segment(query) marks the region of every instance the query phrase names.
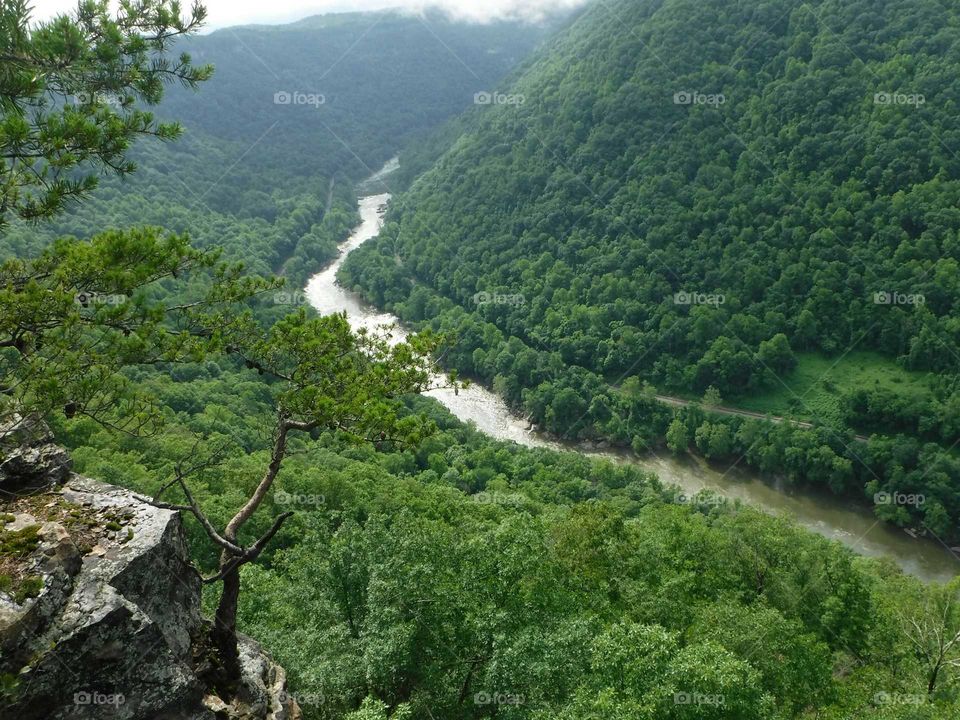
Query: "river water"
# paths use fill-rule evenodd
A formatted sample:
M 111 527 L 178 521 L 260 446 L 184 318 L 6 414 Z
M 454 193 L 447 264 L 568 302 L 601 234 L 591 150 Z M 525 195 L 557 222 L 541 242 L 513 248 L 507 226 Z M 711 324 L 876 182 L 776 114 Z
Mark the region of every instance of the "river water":
M 695 458 L 678 458 L 665 454 L 640 457 L 626 451 L 586 449 L 561 443 L 530 430 L 527 423 L 513 414 L 501 398 L 485 388 L 475 384 L 456 393 L 441 389 L 429 393 L 462 421 L 475 423 L 478 429 L 499 440 L 514 441 L 526 446 L 570 450 L 620 463 L 630 462 L 656 473 L 665 484 L 676 484 L 689 496 L 707 488 L 725 499 L 739 499 L 767 512 L 788 515 L 810 530 L 844 543 L 862 555 L 891 557 L 906 571 L 927 581 L 945 581 L 960 573 L 960 558 L 932 540 L 912 538 L 902 530 L 878 522 L 867 507 L 854 507 L 833 496 L 771 485 L 761 480 L 756 474 L 737 468 L 722 472 Z M 340 257 L 324 270 L 311 278 L 305 291 L 310 304 L 321 314 L 345 311 L 353 327 L 373 328 L 397 324 L 392 336 L 401 341 L 406 335 L 395 316 L 381 312 L 337 284 L 336 274 L 348 254 L 378 233 L 390 195 L 385 193 L 360 198 L 361 223 L 343 245 Z

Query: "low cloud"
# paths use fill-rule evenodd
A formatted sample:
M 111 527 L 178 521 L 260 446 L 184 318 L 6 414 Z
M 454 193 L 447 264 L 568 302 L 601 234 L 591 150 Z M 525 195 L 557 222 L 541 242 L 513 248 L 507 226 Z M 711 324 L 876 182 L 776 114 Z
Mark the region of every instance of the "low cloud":
M 482 3 L 471 0 L 437 0 L 433 2 L 412 2 L 408 4 L 413 9 L 420 11 L 431 8 L 438 8 L 457 19 L 484 22 L 500 19 L 539 21 L 555 13 L 569 11 L 585 4 L 586 0 L 486 0 Z
M 487 22 L 504 19 L 537 22 L 557 13 L 569 11 L 585 4 L 589 0 L 273 0 L 269 4 L 258 0 L 204 0 L 208 10 L 208 27 L 212 29 L 252 23 L 286 23 L 314 15 L 333 12 L 345 12 L 395 9 L 418 13 L 433 9 L 442 10 L 454 19 L 477 22 Z M 33 18 L 37 20 L 48 18 L 58 13 L 70 12 L 76 8 L 76 0 L 33 0 Z

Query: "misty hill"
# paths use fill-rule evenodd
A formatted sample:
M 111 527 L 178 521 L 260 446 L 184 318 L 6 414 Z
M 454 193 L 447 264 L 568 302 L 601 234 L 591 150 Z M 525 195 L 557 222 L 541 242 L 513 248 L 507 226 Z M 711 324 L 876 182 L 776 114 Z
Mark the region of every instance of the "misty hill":
M 713 425 L 685 414 L 674 428 L 673 445 L 717 460 L 742 458 L 762 470 L 844 491 L 889 484 L 937 489 L 923 516 L 930 527 L 952 532 L 942 507 L 960 510 L 960 466 L 941 450 L 957 442 L 960 347 L 960 242 L 959 17 L 956 8 L 942 2 L 698 2 L 595 2 L 535 56 L 497 102 L 467 112 L 440 161 L 397 201 L 382 237 L 351 256 L 343 278 L 407 320 L 456 332 L 459 342 L 448 358 L 460 369 L 491 384 L 540 424 L 565 437 L 606 437 L 642 449 L 662 442 L 675 415 L 636 390 L 647 380 L 662 391 L 698 400 L 710 387 L 723 401 L 805 420 L 828 430 L 759 427 L 745 433 L 740 420 Z M 900 438 L 865 449 L 854 447 L 849 428 Z M 907 522 L 903 508 L 885 512 Z
M 939 279 L 956 275 L 958 212 L 942 209 L 956 205 L 960 167 L 956 67 L 959 34 L 939 3 L 785 3 L 782 8 L 759 3 L 622 2 L 608 10 L 598 3 L 545 51 L 513 88 L 527 100 L 521 105 L 493 106 L 474 112 L 466 134 L 405 200 L 403 252 L 409 274 L 467 308 L 475 292 L 499 288 L 527 294 L 524 307 L 486 308 L 483 315 L 534 346 L 557 349 L 567 363 L 615 373 L 644 368 L 669 385 L 744 391 L 760 380 L 762 368 L 728 377 L 718 368 L 691 368 L 721 337 L 752 348 L 783 331 L 795 346 L 841 352 L 866 332 L 865 343 L 894 355 L 907 354 L 916 368 L 955 368 L 957 359 L 947 352 L 932 352 L 925 328 L 951 338 L 946 319 L 956 311 L 957 283 Z M 692 332 L 699 313 L 674 304 L 674 293 L 726 293 L 726 304 L 706 329 Z M 926 313 L 874 305 L 875 290 L 925 295 Z M 625 344 L 610 325 L 631 329 L 637 340 Z M 648 350 L 676 322 L 670 345 Z M 400 300 L 404 291 L 380 300 Z
M 480 26 L 453 22 L 439 15 L 416 17 L 387 12 L 322 16 L 283 26 L 230 28 L 187 40 L 182 47 L 198 63 L 212 63 L 217 71 L 200 93 L 172 87 L 155 113 L 161 118 L 177 118 L 185 128 L 185 136 L 174 144 L 142 143 L 133 154 L 140 170 L 123 183 L 105 177 L 92 202 L 44 227 L 11 232 L 0 243 L 0 254 L 26 254 L 28 248 L 62 234 L 89 236 L 109 225 L 152 224 L 190 233 L 198 243 L 224 245 L 232 257 L 245 259 L 255 271 L 284 270 L 299 279 L 332 255 L 354 218 L 353 182 L 369 175 L 408 142 L 472 105 L 475 93 L 488 90 L 541 40 L 548 29 L 514 23 L 495 23 Z

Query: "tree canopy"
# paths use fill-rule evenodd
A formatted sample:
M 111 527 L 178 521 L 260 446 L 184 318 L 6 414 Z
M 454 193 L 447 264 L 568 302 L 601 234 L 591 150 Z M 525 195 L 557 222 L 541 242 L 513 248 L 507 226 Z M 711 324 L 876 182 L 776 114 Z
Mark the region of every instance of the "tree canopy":
M 214 618 L 222 661 L 238 628 L 261 640 L 290 674 L 291 691 L 309 720 L 951 720 L 960 712 L 960 582 L 928 585 L 780 518 L 706 495 L 685 498 L 636 466 L 494 441 L 418 395 L 435 379 L 432 357 L 444 335 L 426 332 L 398 345 L 379 335 L 352 331 L 345 316 L 292 311 L 278 280 L 251 274 L 335 244 L 352 222 L 353 195 L 313 174 L 300 194 L 270 193 L 241 178 L 242 199 L 221 198 L 223 213 L 121 194 L 107 181 L 102 196 L 61 221 L 88 239 L 57 236 L 53 221 L 35 229 L 13 221 L 0 230 L 0 412 L 40 412 L 72 450 L 77 470 L 183 510 L 193 558 L 212 580 L 203 600 Z M 668 410 L 644 377 L 607 375 L 594 364 L 601 344 L 614 367 L 662 341 L 677 352 L 663 372 L 698 379 L 710 404 L 736 396 L 735 387 L 791 370 L 799 337 L 814 338 L 823 321 L 805 309 L 793 320 L 751 308 L 728 319 L 755 332 L 752 345 L 718 331 L 718 314 L 734 304 L 704 291 L 705 306 L 652 277 L 646 258 L 664 247 L 700 265 L 684 242 L 657 233 L 624 257 L 598 215 L 590 237 L 569 230 L 575 178 L 544 165 L 537 142 L 509 132 L 515 108 L 492 109 L 516 147 L 494 146 L 502 156 L 529 153 L 532 176 L 499 176 L 477 155 L 476 175 L 458 163 L 456 148 L 425 179 L 415 182 L 374 252 L 347 274 L 363 286 L 381 261 L 395 283 L 377 286 L 405 317 L 456 334 L 452 364 L 494 384 L 557 434 L 610 437 L 641 451 L 664 436 L 676 452 L 695 447 L 712 459 L 743 452 L 753 466 L 842 491 L 864 483 L 846 452 L 850 431 L 725 417 L 697 405 Z M 744 72 L 722 72 L 746 85 L 778 68 L 766 58 L 784 44 L 802 62 L 841 73 L 843 49 L 813 32 L 801 8 L 727 3 L 615 4 L 633 26 L 605 15 L 579 18 L 532 69 L 564 80 L 539 121 L 563 130 L 549 137 L 557 153 L 587 141 L 607 145 L 615 162 L 602 170 L 632 171 L 632 158 L 618 158 L 623 137 L 605 122 L 611 112 L 626 128 L 644 107 L 617 105 L 648 45 L 695 43 L 709 57 L 736 41 Z M 954 463 L 937 442 L 877 436 L 854 458 L 875 473 L 868 490 L 881 493 L 923 481 L 931 501 L 922 513 L 946 537 L 959 504 Z M 717 195 L 732 175 L 757 178 L 758 168 L 746 155 L 701 172 L 689 155 L 657 191 L 656 176 L 638 182 L 663 199 L 695 180 L 692 193 L 709 209 L 743 198 L 733 220 L 784 206 L 775 195 Z M 465 218 L 502 224 L 508 218 L 521 240 L 505 234 L 477 237 L 477 248 L 428 242 L 409 198 L 443 203 L 446 184 L 476 183 Z M 545 295 L 524 291 L 493 293 L 510 300 L 464 309 L 476 252 L 486 252 L 488 277 L 500 271 L 495 261 L 535 242 L 551 249 L 535 258 L 518 257 L 501 271 L 520 275 Z M 8 212 L 36 221 L 62 208 L 70 186 L 58 189 L 56 163 L 98 168 L 101 134 L 84 135 L 85 164 L 51 155 L 53 168 L 31 194 L 11 196 Z M 92 16 L 105 28 L 143 11 L 141 26 L 180 29 L 175 2 L 125 2 L 110 20 L 102 3 L 82 3 L 76 21 Z M 642 290 L 648 280 L 690 304 L 685 339 L 672 340 L 664 314 L 647 326 L 645 311 L 662 300 Z M 551 211 L 530 219 L 568 229 L 564 241 L 531 239 L 519 216 L 539 188 Z M 881 393 L 854 394 L 844 412 L 881 422 L 914 423 L 919 413 L 905 404 L 895 418 L 883 418 Z M 95 210 L 118 222 L 138 209 L 170 213 L 168 228 L 101 228 Z M 411 288 L 401 229 L 438 274 Z M 886 6 L 872 12 L 858 3 L 820 8 L 884 29 Z M 127 141 L 123 113 L 98 99 L 89 123 L 103 122 Z M 795 252 L 828 259 L 824 246 L 805 246 L 800 229 L 781 241 L 784 258 Z M 689 20 L 723 14 L 716 36 L 693 43 Z M 482 218 L 489 189 L 511 184 L 511 200 Z M 0 709 L 15 697 L 19 678 L 0 677 Z M 675 230 L 724 218 L 677 213 Z M 176 227 L 204 216 L 197 247 Z M 761 306 L 768 278 L 742 269 Z M 820 151 L 789 135 L 800 164 Z M 629 195 L 591 175 L 602 191 L 618 195 L 627 214 Z M 780 281 L 802 289 L 802 269 L 785 271 Z M 931 4 L 903 16 L 934 24 Z M 927 42 L 949 50 L 944 39 L 914 38 L 918 58 Z M 137 39 L 110 31 L 136 57 Z M 175 180 L 148 164 L 168 193 Z M 582 94 L 583 104 L 559 102 L 569 89 Z M 881 171 L 878 184 L 900 183 L 898 174 Z M 749 125 L 777 124 L 768 117 L 739 118 Z M 908 250 L 926 247 L 929 237 L 911 238 Z M 214 241 L 221 230 L 230 242 L 221 254 Z
M 204 7 L 195 1 L 187 15 L 182 15 L 180 3 L 167 0 L 123 1 L 116 16 L 110 11 L 107 0 L 81 0 L 74 15 L 59 15 L 48 21 L 30 23 L 28 0 L 10 0 L 0 8 L 0 109 L 3 115 L 0 130 L 0 227 L 14 218 L 29 220 L 50 218 L 72 201 L 86 197 L 97 186 L 97 173 L 103 170 L 126 176 L 136 167 L 127 155 L 133 140 L 141 135 L 170 140 L 182 133 L 179 124 L 158 122 L 144 107 L 159 104 L 167 84 L 175 81 L 193 88 L 212 75 L 212 66 L 194 66 L 188 53 L 169 57 L 174 41 L 198 29 L 205 16 Z
M 514 407 L 563 439 L 606 439 L 642 450 L 663 442 L 675 412 L 624 390 L 634 378 L 682 399 L 698 399 L 713 387 L 729 406 L 777 391 L 789 400 L 789 413 L 816 427 L 759 428 L 749 421 L 720 417 L 687 428 L 696 448 L 718 462 L 742 458 L 761 471 L 870 498 L 884 490 L 926 493 L 927 508 L 899 508 L 897 522 L 952 539 L 960 538 L 960 469 L 954 452 L 960 364 L 958 308 L 960 133 L 956 12 L 935 0 L 911 3 L 836 0 L 728 3 L 622 1 L 591 3 L 507 83 L 503 93 L 525 101 L 477 107 L 422 153 L 438 158 L 408 191 L 395 198 L 380 238 L 353 252 L 342 270 L 341 281 L 416 326 L 456 333 L 460 341 L 448 361 L 464 374 L 492 384 Z M 830 415 L 799 388 L 795 376 L 804 364 L 823 358 L 832 366 L 861 349 L 919 379 L 899 387 L 823 387 L 838 405 Z M 477 303 L 478 292 L 514 301 Z M 866 448 L 852 436 L 877 434 Z M 686 447 L 675 426 L 673 445 Z

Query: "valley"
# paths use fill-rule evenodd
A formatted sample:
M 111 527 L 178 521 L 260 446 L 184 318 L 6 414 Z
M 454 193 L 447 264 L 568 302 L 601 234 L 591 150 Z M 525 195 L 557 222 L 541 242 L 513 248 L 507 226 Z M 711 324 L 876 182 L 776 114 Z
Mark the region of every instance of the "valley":
M 231 2 L 12 0 L 0 4 L 0 715 L 33 720 L 866 720 L 956 720 L 960 715 L 960 103 L 960 9 L 945 0 L 400 0 L 392 11 L 366 0 Z
M 724 471 L 714 469 L 700 458 L 676 458 L 667 451 L 642 455 L 620 450 L 583 449 L 575 442 L 561 442 L 547 435 L 531 430 L 529 421 L 518 417 L 500 397 L 476 383 L 459 391 L 435 390 L 426 395 L 437 400 L 462 422 L 471 423 L 493 439 L 562 451 L 582 452 L 589 457 L 620 463 L 631 463 L 657 475 L 663 483 L 677 486 L 685 497 L 691 498 L 704 491 L 713 494 L 715 503 L 743 502 L 772 514 L 783 513 L 812 531 L 843 543 L 859 554 L 892 558 L 905 570 L 925 580 L 945 582 L 960 574 L 960 562 L 950 549 L 929 538 L 916 539 L 873 518 L 867 505 L 860 507 L 824 493 L 787 488 L 782 482 L 765 481 L 746 468 L 732 467 Z M 312 307 L 320 314 L 345 312 L 354 328 L 372 330 L 389 325 L 395 341 L 403 341 L 407 335 L 399 319 L 367 304 L 361 297 L 339 285 L 336 276 L 348 255 L 379 234 L 390 198 L 389 193 L 361 196 L 359 203 L 361 223 L 340 247 L 341 255 L 324 270 L 310 278 L 304 292 Z M 397 170 L 399 164 L 394 159 L 359 187 L 373 187 Z M 656 397 L 658 401 L 670 405 L 687 406 L 687 402 L 676 398 Z
M 785 0 L 773 16 L 752 7 L 623 2 L 591 4 L 513 77 L 508 89 L 526 103 L 476 108 L 456 120 L 456 138 L 439 138 L 435 162 L 393 201 L 381 235 L 350 256 L 342 271 L 344 283 L 415 329 L 457 335 L 446 362 L 467 377 L 479 379 L 540 428 L 565 439 L 629 448 L 640 455 L 665 446 L 681 457 L 690 451 L 724 468 L 744 466 L 793 486 L 872 504 L 876 518 L 949 546 L 960 544 L 960 337 L 956 330 L 960 167 L 951 145 L 960 135 L 953 106 L 957 82 L 941 74 L 954 55 L 942 52 L 947 33 L 924 7 Z M 894 67 L 899 85 L 925 87 L 924 102 L 889 104 L 882 89 Z M 924 502 L 894 507 L 875 498 L 924 497 Z M 915 47 L 908 64 L 899 50 L 904 43 Z M 768 413 L 789 422 L 765 422 Z

